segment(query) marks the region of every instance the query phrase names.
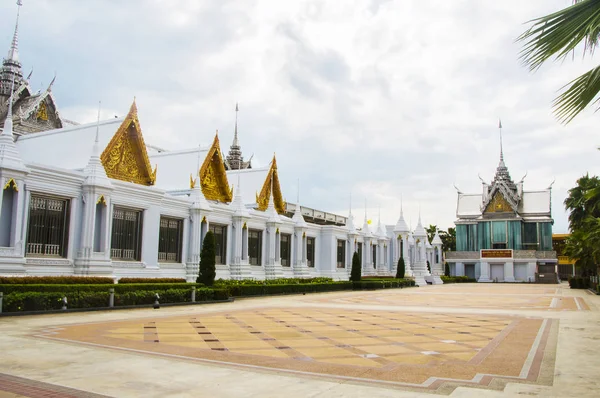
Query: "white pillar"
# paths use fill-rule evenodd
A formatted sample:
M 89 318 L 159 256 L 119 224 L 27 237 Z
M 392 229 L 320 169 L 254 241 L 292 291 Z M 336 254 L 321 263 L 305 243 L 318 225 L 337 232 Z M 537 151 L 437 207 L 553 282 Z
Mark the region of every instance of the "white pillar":
M 478 282 L 490 282 L 490 267 L 489 263 L 485 261 L 481 261 L 480 266 L 481 273 Z
M 512 260 L 510 260 L 505 262 L 504 267 L 504 282 L 515 282 L 514 273 L 514 264 Z

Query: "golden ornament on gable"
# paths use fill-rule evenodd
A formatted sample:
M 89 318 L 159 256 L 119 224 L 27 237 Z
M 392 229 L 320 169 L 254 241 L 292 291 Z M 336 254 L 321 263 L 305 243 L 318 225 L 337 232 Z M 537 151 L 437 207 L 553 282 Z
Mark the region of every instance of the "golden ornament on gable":
M 134 101 L 127 116 L 101 155 L 101 160 L 108 177 L 120 180 L 149 186 L 155 183 L 157 170 L 156 166 L 152 171 L 137 115 L 137 108 Z
M 37 115 L 36 113 L 36 118 L 39 120 L 48 121 L 48 113 L 46 103 L 42 101 L 38 108 Z
M 513 210 L 512 206 L 508 202 L 499 191 L 494 196 L 487 206 L 485 212 L 512 212 Z
M 233 191 L 228 182 L 219 144 L 218 134 L 216 134 L 211 147 L 199 171 L 202 191 L 206 199 L 213 200 L 225 203 L 231 202 L 233 197 Z
M 256 195 L 256 201 L 259 210 L 264 211 L 268 208 L 271 195 L 271 186 L 273 189 L 273 193 L 274 207 L 279 214 L 285 214 L 286 203 L 283 199 L 278 175 L 276 159 L 274 156 L 268 173 L 260 193 Z

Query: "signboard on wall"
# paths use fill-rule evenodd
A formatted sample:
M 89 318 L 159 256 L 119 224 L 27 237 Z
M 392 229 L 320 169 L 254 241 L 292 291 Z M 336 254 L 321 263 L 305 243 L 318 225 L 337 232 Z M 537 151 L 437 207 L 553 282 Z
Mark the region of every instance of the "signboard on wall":
M 482 249 L 481 252 L 481 258 L 512 258 L 513 256 L 513 251 L 510 249 Z

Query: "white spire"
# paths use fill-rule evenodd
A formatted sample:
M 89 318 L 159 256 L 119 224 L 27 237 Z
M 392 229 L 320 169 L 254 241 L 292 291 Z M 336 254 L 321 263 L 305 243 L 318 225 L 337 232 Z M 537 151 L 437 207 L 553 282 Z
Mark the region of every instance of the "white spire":
M 300 195 L 300 180 L 298 177 L 298 181 L 297 196 L 296 207 L 292 219 L 295 223 L 297 228 L 298 227 L 306 227 L 307 225 L 301 213 L 301 208 L 299 199 Z
M 244 205 L 242 196 L 241 191 L 241 180 L 240 173 L 238 173 L 237 177 L 237 187 L 235 191 L 234 199 L 232 203 L 232 207 L 234 210 L 234 216 L 243 217 L 250 217 L 250 214 L 248 210 Z
M 280 223 L 281 219 L 275 208 L 274 204 L 273 187 L 273 173 L 271 173 L 271 186 L 269 199 L 269 203 L 267 208 L 266 213 L 269 217 L 268 222 L 275 223 Z
M 421 216 L 421 212 L 419 207 L 419 214 L 418 223 L 415 229 L 414 234 L 415 236 L 422 237 L 427 236 L 426 232 L 423 226 L 422 227 Z
M 101 108 L 101 103 L 99 100 L 97 123 L 94 144 L 93 143 L 92 153 L 85 169 L 84 168 L 85 180 L 84 185 L 88 185 L 112 187 L 112 185 L 101 162 L 100 158 L 99 135 L 100 112 Z
M 365 214 L 364 221 L 362 229 L 363 234 L 368 237 L 371 237 L 372 235 L 369 226 L 367 216 L 367 200 L 365 197 Z
M 357 232 L 354 223 L 354 218 L 352 212 L 352 195 L 350 192 L 350 197 L 349 214 L 347 219 L 346 226 L 348 233 L 352 234 L 356 234 Z
M 11 94 L 9 100 L 8 112 L 4 124 L 3 130 L 0 136 L 0 169 L 9 169 L 19 171 L 27 171 L 27 169 L 23 163 L 14 140 L 13 133 L 12 104 L 13 100 L 14 76 L 11 87 Z
M 20 11 L 20 7 L 22 6 L 21 0 L 17 0 L 17 14 L 14 34 L 9 51 L 8 50 L 7 60 L 15 62 L 19 62 L 18 47 L 18 27 Z
M 409 228 L 403 216 L 403 203 L 402 194 L 401 196 L 401 203 L 400 216 L 394 228 L 394 232 L 408 232 Z
M 440 245 L 440 247 L 443 243 L 440 237 L 437 228 L 435 234 L 431 243 L 433 245 Z
M 378 222 L 378 227 L 377 234 L 381 237 L 386 237 L 387 235 L 387 233 L 385 229 L 381 223 L 381 212 L 379 207 Z

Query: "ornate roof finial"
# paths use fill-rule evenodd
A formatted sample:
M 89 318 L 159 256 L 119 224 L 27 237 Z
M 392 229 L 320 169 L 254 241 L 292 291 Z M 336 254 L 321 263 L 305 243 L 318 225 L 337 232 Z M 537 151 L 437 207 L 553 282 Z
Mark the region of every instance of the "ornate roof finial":
M 503 162 L 504 160 L 503 155 L 503 151 L 502 134 L 502 126 L 501 119 L 499 119 L 499 123 L 498 128 L 499 126 L 500 145 L 500 161 Z
M 14 34 L 8 54 L 7 59 L 14 62 L 19 62 L 18 49 L 18 27 L 20 11 L 22 4 L 21 0 L 17 0 L 17 14 Z
M 236 112 L 235 123 L 234 138 L 232 146 L 236 146 L 239 147 L 238 138 L 238 115 L 239 109 L 237 101 L 235 111 Z
M 238 130 L 238 118 L 239 106 L 237 102 L 236 103 L 235 111 L 236 113 L 235 119 L 234 138 L 228 154 L 224 159 L 224 163 L 227 170 L 237 170 L 251 168 L 251 159 L 245 162 L 242 155 L 241 148 L 239 143 Z

